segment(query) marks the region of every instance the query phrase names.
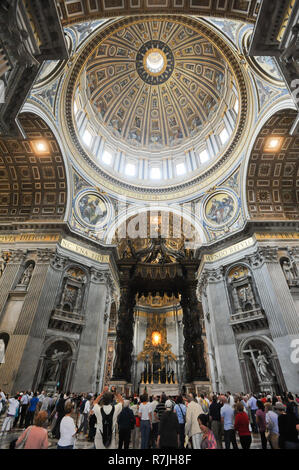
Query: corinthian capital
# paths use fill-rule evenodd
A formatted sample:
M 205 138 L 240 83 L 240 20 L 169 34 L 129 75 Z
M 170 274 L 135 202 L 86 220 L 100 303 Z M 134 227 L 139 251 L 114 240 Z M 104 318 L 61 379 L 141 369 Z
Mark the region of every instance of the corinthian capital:
M 224 275 L 224 268 L 222 265 L 221 267 L 216 269 L 206 270 L 207 276 L 207 282 L 218 282 L 222 280 Z
M 274 247 L 267 246 L 265 247 L 260 247 L 258 250 L 260 254 L 266 262 L 278 262 L 278 248 Z
M 91 282 L 93 282 L 99 284 L 106 284 L 107 282 L 107 273 L 103 271 L 97 270 L 97 269 L 92 267 L 90 270 L 91 276 Z
M 52 267 L 57 270 L 63 270 L 67 261 L 68 261 L 68 258 L 65 257 L 57 254 L 56 252 L 52 257 L 51 264 Z

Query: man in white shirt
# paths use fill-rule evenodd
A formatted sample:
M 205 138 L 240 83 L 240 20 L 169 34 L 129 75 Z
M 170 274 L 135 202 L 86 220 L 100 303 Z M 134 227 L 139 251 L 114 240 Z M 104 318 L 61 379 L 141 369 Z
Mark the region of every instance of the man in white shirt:
M 248 410 L 250 410 L 251 421 L 252 425 L 252 432 L 254 433 L 258 433 L 258 431 L 256 421 L 256 412 L 258 408 L 257 407 L 257 400 L 253 394 L 252 392 L 250 395 L 250 397 L 247 403 L 248 407 Z
M 237 445 L 234 427 L 234 411 L 232 407 L 227 403 L 227 398 L 223 398 L 222 400 L 224 404 L 220 411 L 221 417 L 221 422 L 223 423 L 224 429 L 224 438 L 226 451 L 230 449 L 230 443 L 232 443 L 233 447 L 233 449 L 238 449 L 238 445 Z
M 105 391 L 98 396 L 94 402 L 93 410 L 96 416 L 97 420 L 97 429 L 95 439 L 95 445 L 96 449 L 117 449 L 116 440 L 116 428 L 117 418 L 120 413 L 122 409 L 123 403 L 123 399 L 121 395 L 117 395 L 117 404 L 113 405 L 114 398 L 114 394 L 110 392 Z M 103 417 L 102 413 L 104 414 L 104 418 L 108 416 L 113 412 L 112 419 L 112 436 L 110 444 L 106 448 L 103 442 Z M 100 405 L 98 404 L 102 398 L 102 404 Z
M 20 422 L 19 424 L 20 428 L 24 428 L 23 427 L 29 403 L 29 397 L 28 392 L 24 392 L 24 393 L 20 401 L 21 410 L 20 413 L 21 419 L 20 417 Z
M 153 416 L 151 404 L 148 400 L 148 396 L 147 394 L 143 394 L 140 398 L 141 399 L 141 403 L 139 407 L 139 412 L 138 414 L 140 418 L 141 445 L 141 449 L 147 449 L 149 446 L 149 442 L 150 434 L 152 427 L 152 414 Z
M 13 424 L 15 417 L 17 411 L 19 406 L 18 395 L 15 395 L 17 396 L 11 398 L 8 400 L 9 404 L 9 405 L 6 418 L 4 420 L 1 432 L 11 431 L 10 430 Z
M 90 410 L 90 405 L 91 397 L 92 396 L 88 395 L 86 400 L 83 412 L 83 421 L 80 426 L 78 432 L 79 434 L 81 431 L 83 427 L 83 433 L 86 437 L 88 436 L 87 431 L 88 425 L 88 421 Z
M 189 392 L 188 399 L 188 404 L 186 413 L 185 434 L 189 436 L 192 440 L 192 445 L 193 449 L 200 449 L 201 447 L 202 436 L 202 432 L 199 426 L 198 421 L 198 416 L 203 413 L 201 405 L 197 402 L 195 394 Z

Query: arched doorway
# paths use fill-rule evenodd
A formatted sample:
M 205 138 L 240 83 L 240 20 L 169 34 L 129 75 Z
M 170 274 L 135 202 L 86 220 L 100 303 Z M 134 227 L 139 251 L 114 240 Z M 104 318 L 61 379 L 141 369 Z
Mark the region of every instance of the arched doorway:
M 244 383 L 246 391 L 260 392 L 281 393 L 286 388 L 276 351 L 272 342 L 269 338 L 262 336 L 254 336 L 246 339 L 242 341 L 239 347 L 239 355 Z
M 65 341 L 59 340 L 51 343 L 46 350 L 43 359 L 43 369 L 40 382 L 38 386 L 38 390 L 56 391 L 58 392 L 67 390 L 70 384 L 70 370 L 72 362 L 72 358 L 73 354 L 71 346 Z

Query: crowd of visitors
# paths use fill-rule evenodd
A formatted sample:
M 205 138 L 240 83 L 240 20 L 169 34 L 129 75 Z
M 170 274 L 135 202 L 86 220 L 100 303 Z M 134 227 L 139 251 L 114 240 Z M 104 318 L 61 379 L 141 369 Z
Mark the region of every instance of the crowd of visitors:
M 148 397 L 146 393 L 140 396 L 125 397 L 117 393 L 114 387 L 110 390 L 106 386 L 100 395 L 63 393 L 57 394 L 22 392 L 10 397 L 0 390 L 0 414 L 3 418 L 0 437 L 6 436 L 12 430 L 21 429 L 22 433 L 10 443 L 10 448 L 47 449 L 49 445 L 48 434 L 52 441 L 56 439 L 58 449 L 75 449 L 76 439 L 84 439 L 94 443 L 95 449 L 139 449 L 181 449 L 185 448 L 202 449 L 250 449 L 253 435 L 260 436 L 260 449 L 299 449 L 299 397 L 290 393 L 279 396 L 267 394 L 233 394 L 229 393 L 208 395 L 191 393 L 174 397 L 165 395 Z

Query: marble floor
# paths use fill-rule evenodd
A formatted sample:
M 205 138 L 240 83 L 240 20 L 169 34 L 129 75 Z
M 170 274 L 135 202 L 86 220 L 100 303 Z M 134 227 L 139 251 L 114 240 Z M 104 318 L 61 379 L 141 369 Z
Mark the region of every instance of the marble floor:
M 0 449 L 9 449 L 9 445 L 11 441 L 17 438 L 22 433 L 22 429 L 14 428 L 9 432 L 7 432 L 2 435 L 0 431 Z M 87 438 L 81 432 L 75 442 L 75 449 L 94 449 L 94 442 L 89 442 Z M 261 442 L 259 434 L 252 434 L 252 440 L 251 449 L 261 449 Z M 48 428 L 49 449 L 56 449 L 57 443 L 57 439 L 53 439 L 51 433 L 50 428 Z M 0 428 L 1 430 L 4 418 L 2 415 L 0 418 Z M 237 437 L 237 442 L 240 449 L 242 448 Z M 132 447 L 130 442 L 130 449 Z M 224 448 L 224 442 L 223 445 Z

